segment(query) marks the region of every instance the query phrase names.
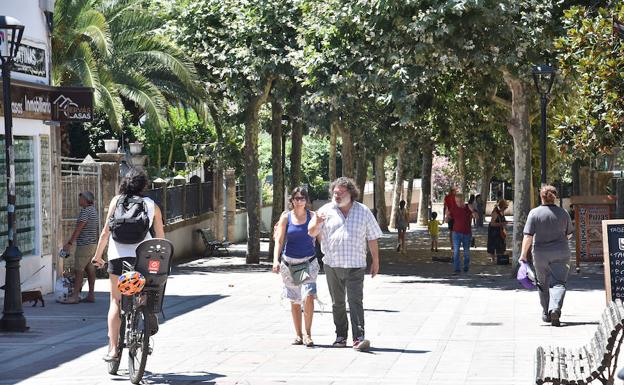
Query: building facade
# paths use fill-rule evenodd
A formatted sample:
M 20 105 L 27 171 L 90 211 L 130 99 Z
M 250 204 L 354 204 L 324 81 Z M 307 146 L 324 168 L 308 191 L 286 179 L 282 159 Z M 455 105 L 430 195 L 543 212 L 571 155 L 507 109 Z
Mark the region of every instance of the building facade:
M 92 93 L 91 89 L 51 87 L 51 23 L 54 0 L 0 1 L 0 15 L 12 16 L 25 25 L 22 42 L 11 73 L 11 111 L 13 118 L 12 132 L 14 137 L 16 188 L 16 243 L 23 255 L 20 268 L 22 291 L 39 289 L 44 293 L 52 292 L 57 273 L 58 249 L 63 241 L 60 236 L 60 123 L 76 120 L 90 120 L 92 112 Z M 4 111 L 0 112 L 0 252 L 4 251 L 7 242 L 6 181 L 4 143 Z M 0 286 L 5 283 L 5 262 L 0 260 Z M 0 298 L 5 294 L 0 290 Z

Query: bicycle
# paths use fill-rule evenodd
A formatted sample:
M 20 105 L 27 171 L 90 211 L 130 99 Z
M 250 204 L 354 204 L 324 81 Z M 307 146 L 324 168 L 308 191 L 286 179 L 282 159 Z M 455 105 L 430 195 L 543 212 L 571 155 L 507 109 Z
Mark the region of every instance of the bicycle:
M 134 266 L 127 264 L 127 269 L 137 271 L 145 277 L 145 285 L 141 291 L 132 295 L 122 295 L 120 316 L 121 320 L 116 356 L 117 360 L 108 362 L 108 374 L 117 374 L 124 348 L 128 348 L 128 368 L 130 380 L 133 384 L 139 384 L 144 374 L 148 355 L 152 354 L 153 348 L 150 344 L 150 339 L 158 330 L 158 321 L 156 314 L 161 313 L 167 279 L 170 272 L 173 249 L 172 243 L 164 239 L 149 239 L 139 244 L 136 251 L 137 257 Z

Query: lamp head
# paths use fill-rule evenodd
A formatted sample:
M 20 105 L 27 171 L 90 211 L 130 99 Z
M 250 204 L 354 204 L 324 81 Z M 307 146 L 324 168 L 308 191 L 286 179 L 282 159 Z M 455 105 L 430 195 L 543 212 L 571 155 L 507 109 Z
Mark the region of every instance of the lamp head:
M 13 60 L 17 55 L 22 38 L 24 29 L 24 25 L 16 19 L 10 16 L 0 16 L 0 58 L 3 63 Z
M 537 92 L 541 95 L 546 95 L 550 94 L 555 77 L 556 73 L 556 69 L 554 67 L 547 65 L 539 65 L 533 67 L 532 73 L 535 85 Z

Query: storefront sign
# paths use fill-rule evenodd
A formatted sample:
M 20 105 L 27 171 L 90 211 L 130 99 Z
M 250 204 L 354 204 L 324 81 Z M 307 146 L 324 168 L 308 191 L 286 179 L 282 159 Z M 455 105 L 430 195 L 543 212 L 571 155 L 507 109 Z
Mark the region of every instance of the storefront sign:
M 611 206 L 606 204 L 575 204 L 575 210 L 577 245 L 577 258 L 582 262 L 599 261 L 603 261 L 602 226 L 602 221 L 607 220 L 611 218 Z
M 83 122 L 92 120 L 93 112 L 93 94 L 91 88 L 71 87 L 59 87 L 29 86 L 22 83 L 17 84 L 11 84 L 11 107 L 13 117 L 18 118 L 42 120 L 48 120 L 64 122 Z M 0 105 L 0 110 L 3 115 L 2 105 Z
M 51 92 L 52 102 L 52 120 L 64 122 L 77 121 L 83 122 L 92 120 L 93 114 L 93 94 L 91 89 L 85 88 L 58 87 Z
M 12 71 L 22 73 L 47 79 L 47 71 L 45 49 L 40 48 L 25 44 L 22 43 L 19 48 L 17 55 L 14 60 Z

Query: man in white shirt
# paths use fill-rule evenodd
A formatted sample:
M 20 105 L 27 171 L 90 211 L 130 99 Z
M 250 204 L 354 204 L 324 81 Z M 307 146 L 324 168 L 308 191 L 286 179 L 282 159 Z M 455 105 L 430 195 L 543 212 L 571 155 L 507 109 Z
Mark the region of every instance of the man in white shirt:
M 323 259 L 328 286 L 332 300 L 332 309 L 337 338 L 332 346 L 339 347 L 346 347 L 348 328 L 345 301 L 345 293 L 349 304 L 354 349 L 364 351 L 369 350 L 370 342 L 364 336 L 363 284 L 366 265 L 366 246 L 367 242 L 372 255 L 371 278 L 379 272 L 378 240 L 382 233 L 371 211 L 364 205 L 356 201 L 360 194 L 353 180 L 344 176 L 334 181 L 329 188 L 333 200 L 319 209 L 309 223 L 308 230 L 310 236 L 315 237 L 321 234 L 321 248 L 324 255 Z

